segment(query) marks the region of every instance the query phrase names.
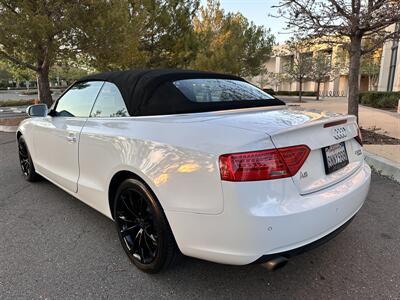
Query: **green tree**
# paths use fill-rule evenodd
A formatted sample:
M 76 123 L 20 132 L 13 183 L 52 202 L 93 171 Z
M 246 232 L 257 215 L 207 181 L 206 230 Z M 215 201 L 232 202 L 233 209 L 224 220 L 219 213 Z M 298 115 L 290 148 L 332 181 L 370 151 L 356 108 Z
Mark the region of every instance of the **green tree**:
M 95 1 L 87 0 L 74 0 L 70 1 L 62 0 L 0 0 L 0 48 L 0 58 L 6 59 L 19 67 L 31 70 L 36 73 L 38 85 L 38 95 L 41 102 L 51 105 L 52 101 L 49 82 L 49 73 L 52 66 L 56 63 L 71 59 L 76 60 L 76 56 L 81 57 L 85 55 L 90 61 L 90 55 L 89 41 L 98 46 L 103 45 L 97 52 L 105 51 L 105 60 L 113 58 L 110 53 L 118 53 L 114 56 L 121 54 L 111 41 L 121 38 L 121 27 L 124 23 L 113 23 L 123 14 L 122 10 L 128 11 L 123 0 L 117 1 L 99 0 Z M 98 21 L 103 19 L 105 25 L 98 28 L 92 27 L 98 24 L 92 20 Z M 104 45 L 99 41 L 94 41 L 93 37 L 99 39 L 102 34 Z M 98 35 L 93 34 L 97 30 Z
M 2 29 L 0 32 L 0 54 L 3 59 L 6 59 L 19 66 L 36 72 L 39 89 L 39 99 L 50 106 L 52 102 L 48 77 L 50 68 L 59 56 L 69 48 L 65 46 L 65 40 L 69 38 L 72 32 L 72 27 L 73 23 L 71 19 L 78 13 L 76 1 L 46 1 L 34 0 L 30 1 L 26 0 L 2 0 L 0 3 L 0 26 Z
M 193 68 L 237 74 L 243 76 L 255 76 L 261 73 L 262 65 L 271 53 L 274 40 L 274 36 L 267 30 L 263 27 L 257 26 L 250 22 L 240 13 L 231 14 L 227 14 L 220 8 L 219 1 L 208 0 L 207 5 L 200 8 L 199 13 L 194 20 L 195 31 L 200 46 L 195 59 L 191 65 Z
M 87 13 L 92 17 L 90 21 L 84 21 L 81 25 L 81 32 L 85 33 L 78 36 L 80 48 L 89 66 L 93 67 L 100 71 L 119 69 L 152 67 L 150 68 L 165 67 L 177 67 L 184 68 L 188 66 L 196 53 L 197 46 L 194 33 L 192 20 L 198 7 L 198 0 L 174 0 L 170 1 L 156 0 L 121 0 L 115 2 L 111 1 L 104 4 L 93 4 Z
M 199 0 L 172 0 L 168 1 L 158 0 L 141 0 L 139 1 L 132 1 L 132 7 L 136 9 L 137 13 L 136 17 L 139 21 L 143 21 L 141 28 L 141 38 L 139 48 L 146 59 L 146 67 L 187 67 L 194 57 L 197 45 L 195 39 L 192 20 L 198 8 L 199 4 Z M 139 23 L 135 22 L 134 27 Z
M 60 87 L 61 85 L 61 81 L 65 81 L 68 85 L 75 81 L 76 80 L 88 74 L 90 70 L 84 69 L 80 67 L 75 63 L 71 61 L 69 64 L 65 64 L 59 65 L 61 64 L 54 65 L 49 74 L 49 78 L 54 82 L 57 82 Z
M 12 74 L 10 72 L 8 67 L 6 63 L 0 61 L 0 81 L 5 81 L 12 80 Z
M 16 87 L 20 87 L 20 83 L 23 82 L 30 81 L 34 81 L 36 77 L 35 76 L 35 72 L 31 70 L 12 63 L 12 62 L 6 60 L 0 63 L 0 69 L 2 69 L 8 73 L 9 79 L 10 80 L 14 81 L 16 83 Z
M 172 67 L 187 68 L 194 59 L 198 49 L 198 46 L 194 32 L 193 19 L 199 7 L 199 0 L 171 0 L 166 2 L 165 9 L 168 17 L 165 26 L 167 34 L 161 37 L 161 45 L 165 52 L 164 58 L 166 62 L 166 67 Z
M 139 7 L 132 7 L 130 1 L 126 0 L 121 0 L 117 1 L 94 1 L 91 5 L 87 6 L 85 13 L 86 17 L 75 22 L 76 27 L 75 44 L 78 48 L 79 54 L 74 60 L 79 61 L 83 64 L 98 71 L 108 71 L 118 69 L 125 69 L 133 66 L 138 67 L 144 66 L 145 57 L 138 51 L 143 25 L 143 18 L 138 14 Z

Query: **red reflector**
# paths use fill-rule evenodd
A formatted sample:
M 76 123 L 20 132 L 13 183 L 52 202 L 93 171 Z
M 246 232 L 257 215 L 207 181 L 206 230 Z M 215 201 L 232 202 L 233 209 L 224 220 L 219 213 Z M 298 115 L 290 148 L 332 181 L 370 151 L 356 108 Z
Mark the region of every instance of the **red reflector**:
M 290 147 L 242 153 L 228 154 L 222 155 L 219 160 L 221 179 L 227 181 L 248 181 L 269 180 L 294 176 L 301 167 L 309 155 L 310 149 L 304 145 Z
M 356 141 L 362 146 L 363 146 L 363 142 L 362 135 L 360 128 L 358 128 L 358 134 L 355 138 Z

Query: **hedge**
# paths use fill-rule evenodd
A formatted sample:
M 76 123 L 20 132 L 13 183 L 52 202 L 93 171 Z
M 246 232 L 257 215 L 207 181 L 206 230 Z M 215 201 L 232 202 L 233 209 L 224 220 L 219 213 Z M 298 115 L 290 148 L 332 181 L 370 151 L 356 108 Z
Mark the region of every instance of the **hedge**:
M 270 88 L 266 88 L 268 89 L 264 89 L 262 90 L 270 95 L 275 95 L 276 94 L 274 90 Z
M 359 96 L 359 102 L 360 104 L 372 107 L 377 108 L 396 109 L 398 105 L 398 101 L 400 100 L 400 92 L 362 92 Z
M 299 96 L 299 91 L 276 91 L 275 93 L 276 95 L 289 96 Z M 303 91 L 302 94 L 302 96 L 311 97 L 315 97 L 317 96 L 317 92 Z

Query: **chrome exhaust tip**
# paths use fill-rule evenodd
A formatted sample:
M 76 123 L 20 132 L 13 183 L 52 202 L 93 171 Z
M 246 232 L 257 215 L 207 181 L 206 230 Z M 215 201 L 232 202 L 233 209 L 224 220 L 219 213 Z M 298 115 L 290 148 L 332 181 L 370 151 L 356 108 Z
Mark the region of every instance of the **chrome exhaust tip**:
M 261 265 L 271 271 L 274 271 L 279 269 L 283 267 L 288 263 L 288 259 L 282 256 L 278 256 L 278 257 L 272 259 L 262 264 Z

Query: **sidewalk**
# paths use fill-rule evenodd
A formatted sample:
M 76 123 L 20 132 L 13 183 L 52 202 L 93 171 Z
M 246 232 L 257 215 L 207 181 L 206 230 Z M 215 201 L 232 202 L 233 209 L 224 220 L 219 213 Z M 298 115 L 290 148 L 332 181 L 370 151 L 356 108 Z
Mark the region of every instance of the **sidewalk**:
M 400 114 L 396 113 L 368 107 L 360 105 L 359 110 L 359 122 L 361 127 L 365 129 L 375 129 L 377 133 L 384 134 L 396 138 L 400 139 Z M 324 111 L 328 111 L 347 114 L 347 98 L 328 98 L 328 99 L 317 101 L 312 101 L 308 100 L 307 103 L 295 103 L 305 108 L 310 109 L 314 109 Z

